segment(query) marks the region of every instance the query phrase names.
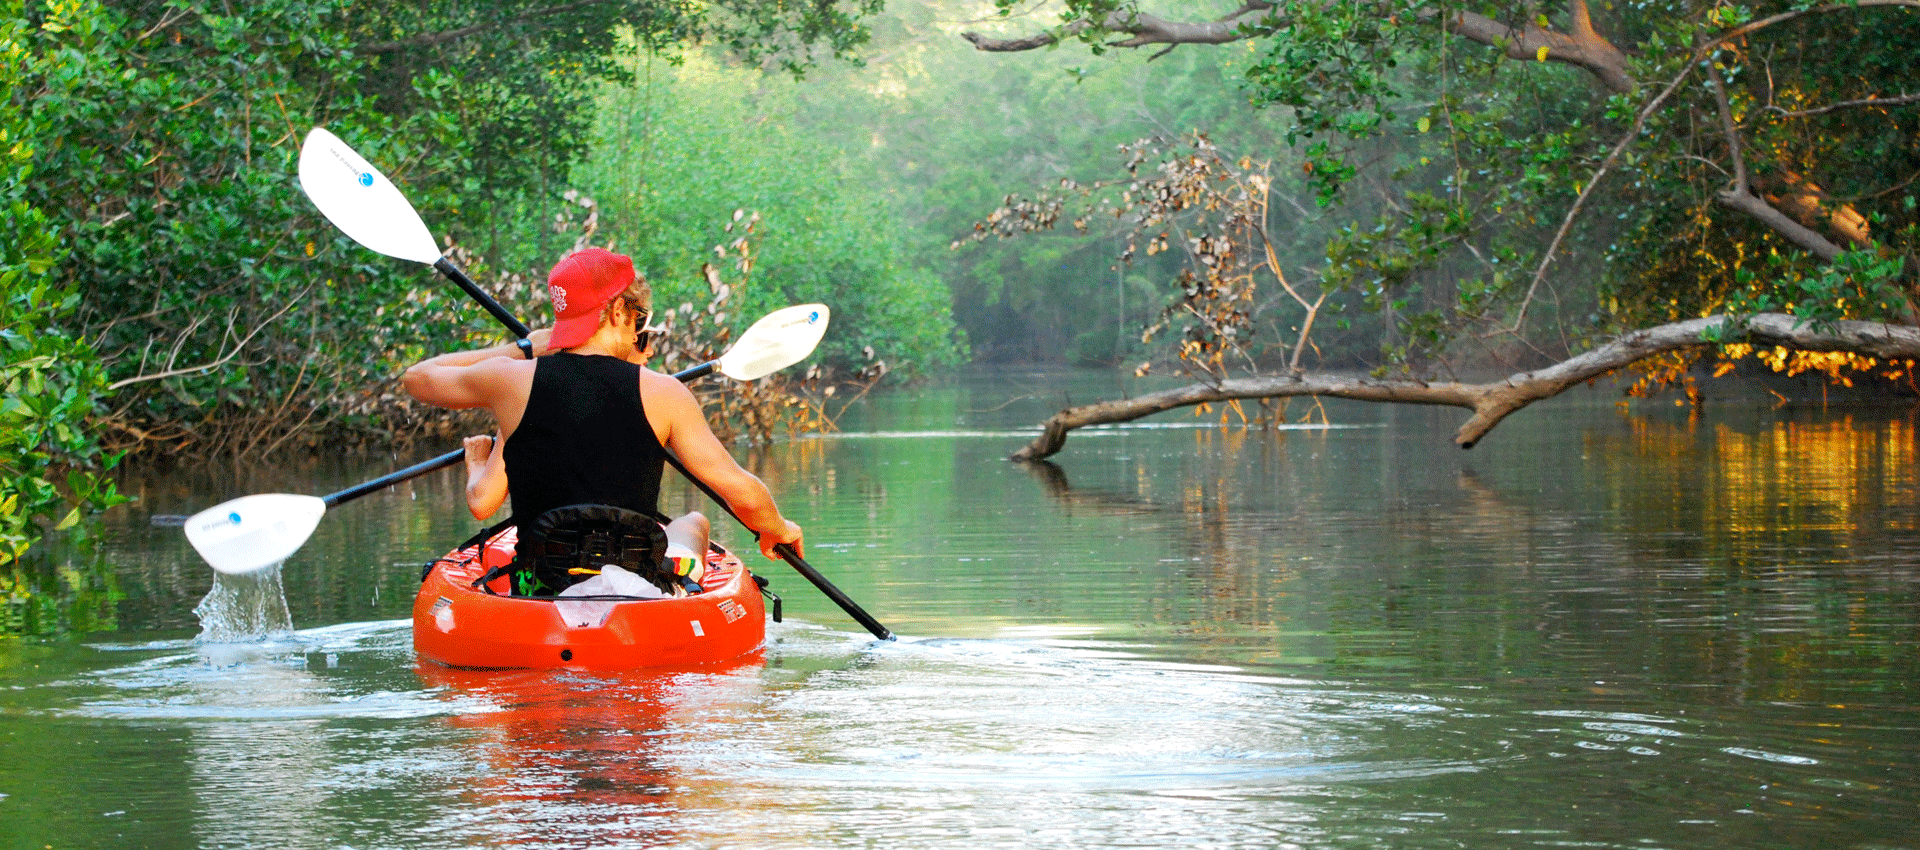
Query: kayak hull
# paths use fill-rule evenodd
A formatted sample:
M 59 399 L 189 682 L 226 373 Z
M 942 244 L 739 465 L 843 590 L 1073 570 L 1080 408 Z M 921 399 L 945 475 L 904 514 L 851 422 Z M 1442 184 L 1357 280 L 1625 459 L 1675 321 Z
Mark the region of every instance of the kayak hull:
M 758 587 L 747 568 L 732 553 L 710 553 L 702 593 L 684 597 L 608 602 L 604 619 L 593 625 L 570 625 L 556 602 L 509 596 L 506 577 L 495 579 L 489 592 L 473 585 L 490 568 L 511 561 L 516 536 L 512 528 L 482 545 L 449 553 L 430 567 L 413 605 L 414 647 L 419 659 L 456 668 L 544 668 L 623 669 L 700 666 L 734 660 L 760 649 L 765 640 L 765 607 Z

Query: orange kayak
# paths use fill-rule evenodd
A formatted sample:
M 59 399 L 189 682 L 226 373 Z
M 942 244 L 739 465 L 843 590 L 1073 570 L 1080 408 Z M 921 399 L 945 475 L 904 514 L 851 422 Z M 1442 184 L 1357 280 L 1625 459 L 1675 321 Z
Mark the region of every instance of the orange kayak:
M 495 580 L 488 591 L 473 585 L 488 569 L 511 561 L 517 534 L 510 528 L 484 544 L 449 553 L 431 566 L 413 605 L 414 646 L 419 659 L 458 668 L 551 668 L 620 669 L 693 666 L 730 661 L 760 649 L 765 639 L 765 605 L 753 576 L 733 553 L 709 552 L 702 593 L 683 597 L 603 601 L 591 616 L 571 614 L 577 622 L 596 621 L 585 625 L 570 625 L 556 601 L 510 596 L 505 575 Z

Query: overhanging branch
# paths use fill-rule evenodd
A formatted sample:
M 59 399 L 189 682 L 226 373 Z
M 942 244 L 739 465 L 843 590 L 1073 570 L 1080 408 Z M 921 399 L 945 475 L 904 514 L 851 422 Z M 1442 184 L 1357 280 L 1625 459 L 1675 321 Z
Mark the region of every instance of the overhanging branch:
M 1746 317 L 1713 316 L 1633 331 L 1590 351 L 1548 367 L 1487 384 L 1437 383 L 1330 375 L 1293 375 L 1230 379 L 1214 384 L 1197 384 L 1135 397 L 1074 407 L 1060 411 L 1043 423 L 1041 434 L 1009 458 L 1016 461 L 1038 461 L 1059 452 L 1069 431 L 1093 425 L 1125 422 L 1179 407 L 1244 399 L 1319 396 L 1376 402 L 1456 406 L 1473 412 L 1456 433 L 1456 444 L 1470 449 L 1508 415 L 1536 401 L 1552 397 L 1570 388 L 1656 354 L 1716 344 L 1703 337 L 1710 328 L 1723 328 L 1723 340 L 1806 351 L 1847 351 L 1883 359 L 1920 359 L 1920 327 L 1844 320 L 1819 328 L 1786 314 L 1760 314 Z
M 1017 52 L 1047 47 L 1093 30 L 1125 37 L 1109 43 L 1113 47 L 1196 44 L 1217 45 L 1239 41 L 1260 30 L 1290 27 L 1294 20 L 1273 2 L 1248 1 L 1233 12 L 1213 21 L 1177 21 L 1137 12 L 1115 11 L 1098 20 L 1079 19 L 1055 30 L 1020 38 L 992 38 L 970 30 L 961 36 L 983 52 Z M 1498 48 L 1515 58 L 1534 59 L 1571 64 L 1589 71 L 1611 91 L 1631 91 L 1636 84 L 1627 69 L 1626 55 L 1593 28 L 1583 0 L 1574 0 L 1572 32 L 1560 32 L 1529 23 L 1518 27 L 1472 12 L 1445 12 L 1437 6 L 1420 11 L 1421 20 L 1438 22 L 1445 30 L 1477 43 Z

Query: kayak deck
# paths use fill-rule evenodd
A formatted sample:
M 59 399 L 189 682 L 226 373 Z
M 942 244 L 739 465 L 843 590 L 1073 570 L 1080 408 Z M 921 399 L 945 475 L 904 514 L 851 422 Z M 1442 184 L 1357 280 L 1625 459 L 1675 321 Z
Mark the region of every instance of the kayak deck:
M 730 552 L 709 552 L 702 594 L 658 599 L 579 597 L 586 603 L 604 602 L 605 617 L 595 625 L 570 625 L 555 601 L 508 596 L 508 579 L 503 576 L 490 583 L 491 592 L 472 586 L 489 568 L 511 561 L 516 534 L 511 528 L 482 545 L 452 552 L 430 566 L 413 606 L 414 644 L 418 658 L 454 668 L 548 668 L 619 669 L 694 666 L 728 661 L 759 649 L 765 638 L 765 607 L 751 572 Z

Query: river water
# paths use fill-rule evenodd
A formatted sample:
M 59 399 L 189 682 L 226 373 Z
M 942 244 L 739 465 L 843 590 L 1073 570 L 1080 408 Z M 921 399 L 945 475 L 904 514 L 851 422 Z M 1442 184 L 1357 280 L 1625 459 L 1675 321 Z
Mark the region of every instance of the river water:
M 635 674 L 449 671 L 415 663 L 406 618 L 420 566 L 474 529 L 448 472 L 335 508 L 268 590 L 292 629 L 228 642 L 204 641 L 194 612 L 214 582 L 178 529 L 152 522 L 254 491 L 326 493 L 427 456 L 343 458 L 291 469 L 127 469 L 122 489 L 142 498 L 109 518 L 105 548 L 118 598 L 101 615 L 117 628 L 55 643 L 0 643 L 0 847 L 30 848 L 858 847 L 862 848 L 1301 847 L 1920 848 L 1920 545 L 1914 412 L 1908 407 L 1770 406 L 1765 395 L 1716 401 L 1700 415 L 1654 403 L 1623 412 L 1609 389 L 1578 391 L 1518 413 L 1468 453 L 1451 444 L 1456 410 L 1295 402 L 1282 429 L 1229 429 L 1187 411 L 1071 437 L 1053 466 L 1005 462 L 1052 409 L 1116 393 L 1110 378 L 986 374 L 861 402 L 832 436 L 791 441 L 745 457 L 807 531 L 809 560 L 901 638 L 879 644 L 781 563 L 760 566 L 787 604 L 763 654 L 720 669 Z

